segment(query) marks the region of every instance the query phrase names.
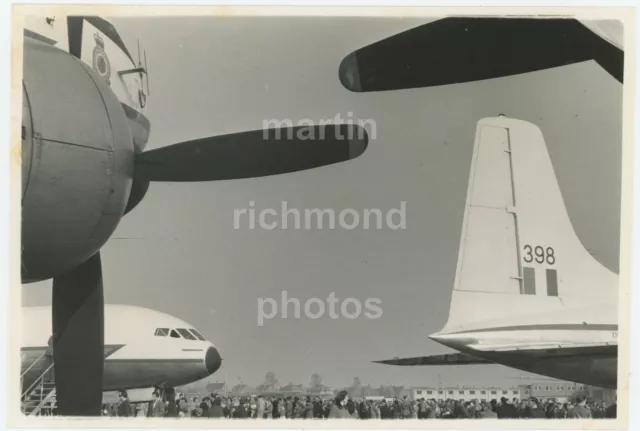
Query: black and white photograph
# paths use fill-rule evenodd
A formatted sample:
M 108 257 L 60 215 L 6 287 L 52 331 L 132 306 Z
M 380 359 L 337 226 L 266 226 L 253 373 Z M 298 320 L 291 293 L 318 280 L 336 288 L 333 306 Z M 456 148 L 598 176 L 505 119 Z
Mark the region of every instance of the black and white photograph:
M 496 420 L 492 428 L 545 427 L 540 421 L 553 421 L 553 428 L 619 429 L 628 419 L 631 181 L 629 113 L 635 56 L 635 10 L 620 8 L 541 12 L 414 8 L 269 8 L 30 6 L 13 7 L 13 87 L 16 217 L 16 287 L 10 313 L 14 387 L 8 400 L 15 422 L 56 427 L 90 423 L 169 427 L 381 428 L 455 427 L 484 419 Z

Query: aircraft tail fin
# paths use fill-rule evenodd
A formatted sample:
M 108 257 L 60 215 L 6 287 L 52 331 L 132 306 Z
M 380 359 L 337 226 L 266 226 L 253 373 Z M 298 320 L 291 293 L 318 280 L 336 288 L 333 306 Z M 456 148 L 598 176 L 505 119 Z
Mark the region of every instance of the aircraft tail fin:
M 617 276 L 593 258 L 581 243 L 572 226 L 543 136 L 538 127 L 525 121 L 498 117 L 484 119 L 478 122 L 468 187 L 454 288 L 448 323 L 441 333 L 486 327 L 489 322 L 517 320 L 523 324 L 535 323 L 542 313 L 553 313 L 559 321 L 571 318 L 562 311 L 573 305 L 596 302 L 600 298 L 617 298 Z M 525 321 L 527 315 L 531 315 L 530 322 Z

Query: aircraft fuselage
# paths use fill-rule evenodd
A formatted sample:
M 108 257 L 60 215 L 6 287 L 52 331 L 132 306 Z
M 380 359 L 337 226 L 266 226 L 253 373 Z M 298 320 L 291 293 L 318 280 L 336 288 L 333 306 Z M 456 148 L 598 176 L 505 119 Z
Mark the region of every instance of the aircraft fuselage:
M 169 315 L 145 308 L 120 305 L 106 305 L 105 310 L 105 356 L 103 380 L 103 391 L 111 390 L 156 387 L 173 387 L 183 385 L 202 379 L 215 372 L 221 365 L 222 358 L 214 345 L 203 337 L 188 323 Z M 21 354 L 23 393 L 53 364 L 52 349 L 50 345 L 51 329 L 51 307 L 30 307 L 23 310 L 23 329 L 24 339 Z
M 434 335 L 430 337 L 442 344 L 473 356 L 524 371 L 564 380 L 602 387 L 617 388 L 617 334 L 618 328 L 617 324 L 605 325 L 576 325 L 542 325 L 516 326 Z

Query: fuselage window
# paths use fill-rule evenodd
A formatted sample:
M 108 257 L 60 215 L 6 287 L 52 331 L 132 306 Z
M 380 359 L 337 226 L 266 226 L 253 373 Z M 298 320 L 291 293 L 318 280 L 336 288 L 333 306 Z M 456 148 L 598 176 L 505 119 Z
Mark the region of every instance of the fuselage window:
M 196 340 L 196 339 L 187 329 L 179 328 L 177 330 L 182 337 L 189 340 Z
M 170 332 L 170 337 L 175 338 L 181 338 L 177 331 L 173 329 Z
M 197 338 L 202 341 L 206 341 L 206 340 L 199 332 L 192 328 L 191 330 L 190 328 L 190 332 L 194 334 L 196 337 Z
M 167 328 L 157 328 L 154 335 L 157 336 L 168 336 L 169 334 L 169 329 Z

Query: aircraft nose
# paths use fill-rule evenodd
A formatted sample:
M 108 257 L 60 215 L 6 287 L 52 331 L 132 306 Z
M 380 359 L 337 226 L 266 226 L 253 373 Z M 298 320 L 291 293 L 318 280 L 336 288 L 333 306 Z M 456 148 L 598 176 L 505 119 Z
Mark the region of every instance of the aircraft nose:
M 218 350 L 214 346 L 208 347 L 205 357 L 205 365 L 208 372 L 212 374 L 219 369 L 222 363 L 222 358 Z

